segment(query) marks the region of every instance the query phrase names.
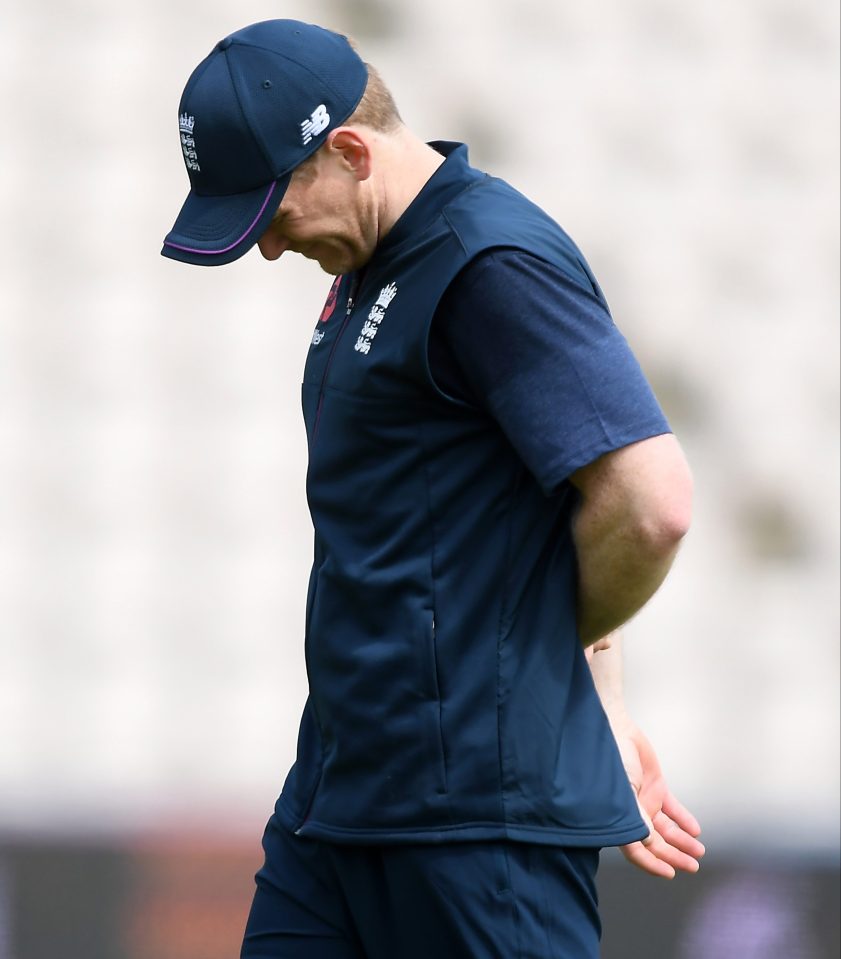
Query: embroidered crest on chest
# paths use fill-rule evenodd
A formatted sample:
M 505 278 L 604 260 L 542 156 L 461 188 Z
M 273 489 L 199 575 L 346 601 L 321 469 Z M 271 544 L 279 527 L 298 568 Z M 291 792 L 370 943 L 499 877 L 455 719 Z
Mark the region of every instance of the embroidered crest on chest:
M 397 284 L 393 282 L 381 289 L 380 293 L 370 310 L 354 346 L 354 350 L 366 355 L 370 350 L 374 339 L 385 316 L 387 310 L 397 293 Z

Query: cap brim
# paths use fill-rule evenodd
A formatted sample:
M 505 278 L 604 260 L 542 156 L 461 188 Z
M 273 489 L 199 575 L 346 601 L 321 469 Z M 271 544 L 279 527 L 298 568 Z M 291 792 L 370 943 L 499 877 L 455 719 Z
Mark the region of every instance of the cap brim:
M 161 255 L 183 262 L 206 266 L 229 264 L 239 258 L 254 246 L 271 221 L 288 186 L 291 173 L 267 185 L 249 192 L 228 196 L 203 196 L 191 191 L 163 245 Z

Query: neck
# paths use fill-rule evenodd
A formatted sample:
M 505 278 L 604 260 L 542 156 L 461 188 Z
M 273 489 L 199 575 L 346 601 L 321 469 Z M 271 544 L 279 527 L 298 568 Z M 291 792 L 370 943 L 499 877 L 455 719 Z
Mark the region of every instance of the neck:
M 430 147 L 406 128 L 402 126 L 393 134 L 379 136 L 377 144 L 378 166 L 380 171 L 378 225 L 378 239 L 382 240 L 417 196 L 445 158 Z

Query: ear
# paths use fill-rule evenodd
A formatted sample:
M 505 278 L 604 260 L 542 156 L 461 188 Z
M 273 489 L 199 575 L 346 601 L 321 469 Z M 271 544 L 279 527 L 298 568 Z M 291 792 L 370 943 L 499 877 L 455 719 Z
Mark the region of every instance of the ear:
M 353 127 L 338 127 L 328 135 L 327 144 L 328 149 L 336 155 L 346 170 L 352 173 L 358 181 L 362 181 L 370 178 L 372 165 L 371 160 L 371 145 L 369 140 L 363 132 Z

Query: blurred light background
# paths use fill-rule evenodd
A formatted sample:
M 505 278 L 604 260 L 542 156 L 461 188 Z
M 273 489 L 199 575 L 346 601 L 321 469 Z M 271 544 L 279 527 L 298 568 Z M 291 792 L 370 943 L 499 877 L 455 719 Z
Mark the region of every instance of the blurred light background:
M 330 280 L 308 261 L 267 264 L 255 253 L 224 269 L 191 268 L 159 257 L 160 244 L 188 191 L 175 124 L 179 95 L 193 66 L 226 34 L 250 22 L 284 15 L 349 32 L 391 85 L 406 120 L 423 137 L 467 140 L 475 164 L 510 181 L 556 217 L 585 251 L 688 453 L 697 481 L 695 524 L 668 584 L 627 630 L 627 694 L 633 713 L 657 747 L 671 786 L 702 820 L 709 855 L 702 876 L 659 885 L 604 857 L 605 955 L 613 959 L 813 959 L 838 955 L 839 759 L 839 10 L 824 0 L 752 0 L 683 4 L 661 0 L 477 2 L 354 0 L 111 3 L 104 0 L 4 0 L 1 10 L 0 267 L 0 959 L 211 959 L 236 954 L 263 827 L 290 764 L 305 690 L 302 633 L 311 533 L 304 495 L 305 443 L 299 412 L 300 376 L 307 345 Z

